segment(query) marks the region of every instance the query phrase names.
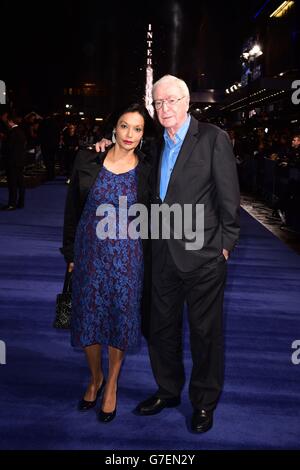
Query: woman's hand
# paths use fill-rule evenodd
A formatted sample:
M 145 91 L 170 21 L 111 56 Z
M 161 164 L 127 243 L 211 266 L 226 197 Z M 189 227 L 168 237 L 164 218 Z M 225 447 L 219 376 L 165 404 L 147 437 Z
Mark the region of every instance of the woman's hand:
M 96 152 L 104 152 L 106 148 L 112 144 L 112 141 L 108 139 L 102 138 L 101 141 L 97 142 L 95 145 Z
M 68 264 L 68 272 L 71 273 L 74 269 L 74 263 L 72 262 Z

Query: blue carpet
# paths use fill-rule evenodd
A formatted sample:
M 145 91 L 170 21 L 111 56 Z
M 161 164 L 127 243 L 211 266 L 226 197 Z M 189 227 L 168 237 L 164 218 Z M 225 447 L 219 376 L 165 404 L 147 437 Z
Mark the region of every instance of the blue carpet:
M 181 407 L 165 410 L 157 416 L 140 418 L 131 413 L 137 403 L 156 390 L 144 341 L 139 352 L 126 357 L 119 383 L 118 417 L 108 425 L 98 424 L 94 410 L 84 415 L 77 412 L 76 405 L 84 391 L 88 376 L 83 353 L 70 347 L 68 332 L 52 329 L 56 294 L 61 290 L 65 266 L 59 251 L 62 234 L 63 209 L 66 187 L 62 182 L 56 181 L 27 191 L 26 209 L 0 214 L 0 339 L 6 343 L 7 353 L 6 364 L 0 365 L 0 449 L 7 449 L 203 449 L 300 449 L 300 365 L 293 365 L 291 360 L 293 340 L 300 339 L 300 258 L 246 213 L 242 211 L 242 232 L 240 242 L 229 263 L 229 275 L 225 301 L 226 339 L 226 367 L 224 391 L 216 411 L 214 428 L 204 435 L 194 435 L 187 428 L 191 412 L 185 385 Z M 185 335 L 185 365 L 188 374 L 191 365 L 187 329 Z M 6 203 L 6 189 L 0 188 L 0 203 Z

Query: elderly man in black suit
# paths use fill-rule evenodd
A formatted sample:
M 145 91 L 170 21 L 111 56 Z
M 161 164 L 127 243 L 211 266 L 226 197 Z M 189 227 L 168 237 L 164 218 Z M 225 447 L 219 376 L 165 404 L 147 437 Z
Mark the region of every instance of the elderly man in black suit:
M 230 140 L 226 132 L 211 124 L 200 123 L 189 114 L 189 90 L 185 82 L 174 76 L 166 75 L 153 85 L 153 104 L 159 121 L 165 130 L 152 156 L 153 170 L 153 204 L 171 209 L 174 204 L 181 207 L 183 216 L 186 205 L 190 205 L 192 217 L 185 217 L 184 236 L 179 237 L 174 225 L 169 226 L 171 237 L 163 237 L 162 226 L 158 228 L 158 236 L 152 233 L 152 302 L 149 329 L 147 336 L 152 369 L 158 388 L 155 395 L 137 405 L 136 412 L 140 415 L 154 415 L 166 408 L 178 406 L 185 379 L 182 355 L 182 339 L 183 305 L 187 301 L 193 366 L 189 387 L 190 399 L 194 410 L 190 426 L 194 432 L 201 433 L 209 430 L 213 423 L 213 414 L 222 390 L 224 361 L 223 348 L 223 301 L 227 267 L 227 260 L 239 237 L 239 189 L 235 158 Z M 95 145 L 98 151 L 110 143 L 104 139 Z M 191 248 L 190 238 L 185 235 L 196 233 L 195 245 Z M 197 216 L 202 212 L 203 224 L 198 224 Z M 202 232 L 197 239 L 197 225 Z
M 189 227 L 190 232 L 195 229 L 196 205 L 204 205 L 204 231 L 203 246 L 198 249 L 188 250 L 185 238 L 152 239 L 153 264 L 151 321 L 148 341 L 152 368 L 158 387 L 155 395 L 139 404 L 136 410 L 139 415 L 155 415 L 165 408 L 179 405 L 181 392 L 185 381 L 184 368 L 182 358 L 182 327 L 183 305 L 187 301 L 191 349 L 193 365 L 189 386 L 190 399 L 194 410 L 191 423 L 192 430 L 198 433 L 208 431 L 213 423 L 213 412 L 217 404 L 223 385 L 223 343 L 222 310 L 228 258 L 237 242 L 239 234 L 239 190 L 235 159 L 230 141 L 226 132 L 211 124 L 200 123 L 189 114 L 189 91 L 185 82 L 171 75 L 165 75 L 153 85 L 153 103 L 159 121 L 165 130 L 160 143 L 154 170 L 154 193 L 156 202 L 166 204 L 170 207 L 177 202 L 183 210 L 185 204 L 191 205 L 195 211 Z

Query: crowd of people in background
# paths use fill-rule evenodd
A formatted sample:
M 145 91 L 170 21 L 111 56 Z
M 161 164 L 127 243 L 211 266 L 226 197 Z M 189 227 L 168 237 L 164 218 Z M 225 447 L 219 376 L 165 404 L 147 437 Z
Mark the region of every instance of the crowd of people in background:
M 300 193 L 300 132 L 293 132 L 290 128 L 273 129 L 265 127 L 258 127 L 247 131 L 243 129 L 229 129 L 228 133 L 232 143 L 237 165 L 241 190 L 266 201 L 273 209 L 273 216 L 281 219 L 282 227 L 293 227 L 300 230 L 300 217 L 299 213 Z
M 34 166 L 44 169 L 46 180 L 51 181 L 57 176 L 64 176 L 68 185 L 75 157 L 79 148 L 91 146 L 102 136 L 100 126 L 96 121 L 86 118 L 79 120 L 73 117 L 68 119 L 57 114 L 42 117 L 38 113 L 32 112 L 23 117 L 11 112 L 4 107 L 0 111 L 0 175 L 6 175 L 8 190 L 8 203 L 1 210 L 13 210 L 24 207 L 25 201 L 25 192 L 24 173 L 28 167 Z
M 250 158 L 254 158 L 258 160 L 261 158 L 267 158 L 278 161 L 280 163 L 286 162 L 285 163 L 294 167 L 300 167 L 300 133 L 293 133 L 290 129 L 275 130 L 271 130 L 267 128 L 259 127 L 246 132 L 242 128 L 239 132 L 233 129 L 228 130 L 228 133 L 233 145 L 234 151 L 237 158 L 237 164 L 240 164 L 244 161 Z

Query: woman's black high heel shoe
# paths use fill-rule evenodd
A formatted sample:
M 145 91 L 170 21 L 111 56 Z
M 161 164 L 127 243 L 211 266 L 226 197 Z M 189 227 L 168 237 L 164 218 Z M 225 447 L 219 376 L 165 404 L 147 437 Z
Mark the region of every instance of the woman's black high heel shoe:
M 99 421 L 104 422 L 102 423 L 107 423 L 111 421 L 115 418 L 117 409 L 117 405 L 114 410 L 111 412 L 104 412 L 101 407 L 98 416 Z M 117 391 L 116 393 L 116 399 L 117 397 Z
M 107 423 L 111 421 L 115 418 L 116 414 L 116 407 L 114 411 L 109 413 L 105 412 L 101 409 L 98 416 L 100 421 L 104 423 Z
M 79 411 L 87 411 L 95 407 L 98 399 L 101 395 L 104 389 L 106 382 L 104 378 L 103 379 L 101 386 L 99 388 L 94 401 L 89 401 L 82 399 L 79 401 L 78 408 Z

